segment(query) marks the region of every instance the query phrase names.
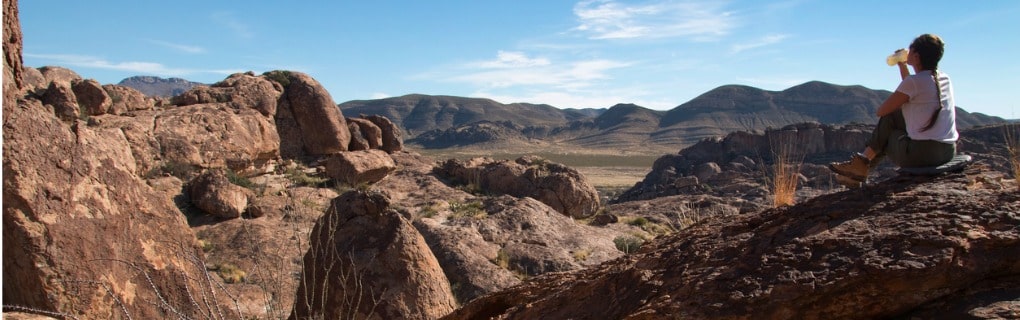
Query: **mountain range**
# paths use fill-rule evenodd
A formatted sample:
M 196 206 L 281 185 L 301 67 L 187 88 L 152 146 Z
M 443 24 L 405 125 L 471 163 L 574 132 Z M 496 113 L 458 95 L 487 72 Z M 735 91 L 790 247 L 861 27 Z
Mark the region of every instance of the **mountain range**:
M 892 92 L 884 90 L 875 90 L 860 86 L 845 86 L 816 81 L 812 81 L 780 91 L 770 91 L 744 85 L 727 85 L 716 88 L 670 110 L 659 111 L 632 104 L 618 104 L 607 109 L 560 109 L 547 105 L 519 103 L 504 104 L 488 99 L 413 94 L 394 98 L 352 101 L 338 104 L 347 117 L 361 114 L 386 116 L 403 129 L 409 144 L 430 148 L 531 144 L 569 145 L 589 149 L 616 150 L 639 150 L 658 149 L 674 151 L 707 138 L 720 137 L 734 131 L 759 131 L 797 123 L 812 122 L 835 125 L 856 123 L 872 124 L 877 122 L 876 109 Z M 968 112 L 958 107 L 957 119 L 960 129 L 1006 122 L 1003 118 Z
M 196 82 L 192 82 L 181 78 L 168 78 L 168 79 L 152 76 L 135 76 L 124 79 L 117 84 L 119 85 L 133 88 L 148 96 L 169 97 L 178 95 L 193 87 L 206 84 Z
M 876 108 L 892 93 L 885 90 L 876 90 L 857 85 L 846 86 L 817 81 L 811 81 L 780 91 L 771 91 L 743 85 L 724 85 L 711 90 L 670 110 L 660 111 L 633 104 L 618 104 L 608 108 L 562 109 L 545 104 L 519 103 L 504 104 L 490 99 L 437 95 L 412 94 L 382 99 L 348 101 L 338 105 L 345 116 L 379 115 L 389 118 L 403 131 L 408 143 L 428 149 L 459 147 L 496 149 L 505 148 L 584 149 L 604 152 L 608 150 L 644 152 L 651 150 L 673 152 L 707 138 L 721 137 L 736 131 L 760 131 L 770 128 L 778 128 L 797 123 L 814 122 L 832 125 L 877 123 Z M 201 84 L 178 78 L 163 79 L 157 77 L 137 76 L 121 80 L 120 85 L 131 87 L 151 96 L 172 96 Z M 958 125 L 961 129 L 1006 122 L 1001 118 L 957 108 Z

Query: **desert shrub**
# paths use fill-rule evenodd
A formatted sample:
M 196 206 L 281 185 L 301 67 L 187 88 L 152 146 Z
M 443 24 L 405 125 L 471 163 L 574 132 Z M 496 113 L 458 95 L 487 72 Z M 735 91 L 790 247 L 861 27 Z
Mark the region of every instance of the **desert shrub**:
M 1015 126 L 1005 125 L 1004 130 L 1005 142 L 1010 164 L 1014 177 L 1020 187 L 1020 126 L 1013 125 Z
M 245 271 L 242 270 L 235 265 L 227 263 L 218 266 L 217 270 L 216 270 L 225 283 L 241 283 L 245 281 L 247 275 Z
M 637 236 L 622 236 L 616 237 L 613 241 L 617 249 L 626 254 L 629 254 L 637 251 L 644 242 L 645 241 Z
M 492 261 L 494 264 L 504 269 L 508 269 L 508 271 L 510 267 L 509 262 L 510 259 L 508 254 L 502 249 L 500 249 L 497 254 L 497 255 Z
M 478 200 L 474 200 L 466 203 L 462 203 L 457 201 L 450 202 L 450 208 L 452 212 L 451 216 L 455 218 L 468 217 L 479 219 L 483 218 L 487 216 L 487 212 L 484 210 L 482 202 Z
M 575 251 L 572 253 L 575 260 L 576 261 L 580 262 L 585 261 L 589 258 L 591 254 L 591 250 L 589 249 L 582 249 Z
M 240 186 L 249 189 L 255 189 L 256 184 L 250 180 L 250 179 L 239 174 L 236 171 L 228 169 L 225 174 L 228 179 L 232 184 Z
M 311 176 L 306 173 L 301 167 L 290 167 L 284 170 L 284 174 L 288 180 L 295 184 L 299 186 L 318 187 L 326 183 L 328 179 L 320 177 Z
M 632 226 L 640 227 L 644 227 L 650 223 L 649 220 L 643 217 L 635 217 L 626 223 Z
M 271 71 L 263 73 L 263 76 L 271 80 L 279 83 L 285 87 L 289 86 L 291 73 L 290 71 L 274 70 L 276 71 Z
M 771 170 L 765 170 L 772 173 L 771 177 L 766 177 L 767 183 L 773 195 L 773 207 L 789 206 L 795 203 L 796 190 L 799 179 L 800 164 L 802 164 L 804 155 L 797 155 L 797 142 L 795 136 L 785 135 L 778 133 L 770 138 L 770 146 L 773 154 L 773 158 Z

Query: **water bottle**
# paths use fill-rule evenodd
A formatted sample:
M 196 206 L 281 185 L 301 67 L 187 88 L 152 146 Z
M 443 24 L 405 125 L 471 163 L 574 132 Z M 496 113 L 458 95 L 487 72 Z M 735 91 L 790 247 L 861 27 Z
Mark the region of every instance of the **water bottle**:
M 892 55 L 888 56 L 886 61 L 889 66 L 893 66 L 901 62 L 906 62 L 908 58 L 907 57 L 909 52 L 908 49 L 902 49 L 902 48 L 895 51 Z

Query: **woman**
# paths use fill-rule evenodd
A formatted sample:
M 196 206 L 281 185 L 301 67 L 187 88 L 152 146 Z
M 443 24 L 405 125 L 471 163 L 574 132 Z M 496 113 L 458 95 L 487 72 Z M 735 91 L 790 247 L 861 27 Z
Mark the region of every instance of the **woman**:
M 959 136 L 956 128 L 954 95 L 949 75 L 939 71 L 937 66 L 944 53 L 944 42 L 936 35 L 924 34 L 914 39 L 910 46 L 907 61 L 898 63 L 902 80 L 895 92 L 884 101 L 876 112 L 880 119 L 863 153 L 854 154 L 849 161 L 830 163 L 829 168 L 835 172 L 840 183 L 852 187 L 858 186 L 866 180 L 869 169 L 879 162 L 883 156 L 887 156 L 899 167 L 919 167 L 936 166 L 950 161 L 956 153 L 956 142 Z M 910 75 L 906 65 L 910 65 L 916 74 Z

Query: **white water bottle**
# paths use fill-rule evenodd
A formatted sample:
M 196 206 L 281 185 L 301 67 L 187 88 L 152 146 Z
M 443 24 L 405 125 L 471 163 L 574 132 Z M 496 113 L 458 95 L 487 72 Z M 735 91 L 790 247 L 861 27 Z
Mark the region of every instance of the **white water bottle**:
M 893 66 L 901 62 L 906 62 L 908 58 L 909 49 L 900 49 L 895 51 L 892 55 L 888 56 L 886 61 L 889 66 Z

